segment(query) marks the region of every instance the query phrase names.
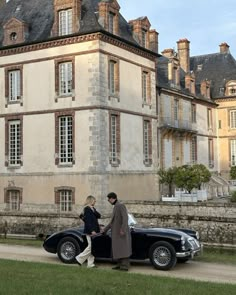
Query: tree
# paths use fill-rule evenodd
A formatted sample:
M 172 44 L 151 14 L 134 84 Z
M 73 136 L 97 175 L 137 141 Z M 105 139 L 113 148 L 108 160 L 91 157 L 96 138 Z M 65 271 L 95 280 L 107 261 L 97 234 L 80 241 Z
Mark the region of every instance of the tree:
M 209 181 L 211 177 L 211 173 L 210 172 L 204 165 L 200 164 L 196 164 L 191 166 L 187 165 L 184 165 L 178 168 L 175 175 L 174 180 L 175 185 L 180 188 L 184 189 L 191 193 L 192 189 L 195 188 L 201 189 L 201 184 Z
M 160 169 L 158 170 L 158 174 L 160 178 L 160 183 L 168 185 L 168 194 L 170 198 L 172 194 L 172 192 L 174 182 L 175 172 L 176 174 L 177 167 L 173 167 L 166 170 L 164 169 Z
M 231 166 L 230 173 L 231 180 L 232 179 L 236 179 L 236 166 Z

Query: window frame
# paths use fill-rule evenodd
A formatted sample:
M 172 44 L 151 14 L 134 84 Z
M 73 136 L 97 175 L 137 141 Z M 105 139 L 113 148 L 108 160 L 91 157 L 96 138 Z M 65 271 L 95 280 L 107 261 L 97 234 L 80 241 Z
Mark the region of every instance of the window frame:
M 21 205 L 23 202 L 23 189 L 18 187 L 13 186 L 9 186 L 11 187 L 4 188 L 4 203 L 7 204 L 7 210 L 12 211 L 20 211 L 21 209 Z M 17 197 L 16 204 L 16 208 L 13 208 L 12 206 L 13 202 L 12 202 L 10 194 L 13 192 L 17 192 L 18 196 Z
M 71 8 L 66 8 L 68 9 L 63 9 L 58 11 L 58 35 L 60 36 L 69 35 L 73 33 L 73 9 Z M 64 18 L 65 23 L 63 25 L 63 16 Z
M 55 164 L 60 167 L 70 167 L 74 165 L 75 163 L 75 125 L 74 118 L 75 114 L 72 110 L 67 112 L 57 112 L 55 115 Z M 63 135 L 62 128 L 62 124 L 61 126 L 62 120 L 61 122 L 62 118 L 71 118 L 71 124 L 69 127 L 67 123 L 66 129 L 66 133 L 64 134 Z M 62 146 L 63 144 L 67 146 L 64 152 L 62 152 Z M 63 138 L 62 138 L 65 134 L 65 138 L 66 142 L 63 142 Z M 65 157 L 62 157 L 63 153 L 67 153 Z M 65 161 L 62 161 L 62 158 L 65 158 Z M 71 131 L 71 134 L 69 134 L 69 131 Z
M 207 126 L 208 130 L 212 130 L 213 128 L 213 117 L 212 110 L 211 108 L 207 108 Z
M 197 163 L 197 137 L 195 136 L 191 138 L 191 163 L 193 164 Z
M 58 207 L 58 211 L 62 213 L 68 214 L 72 212 L 75 204 L 75 189 L 74 187 L 64 186 L 60 186 L 62 187 L 57 187 L 54 189 L 55 199 L 55 203 Z M 66 193 L 66 200 L 62 201 L 62 194 L 65 193 Z M 67 197 L 70 197 L 71 199 L 72 200 L 68 200 Z M 69 193 L 70 195 L 70 196 L 68 195 Z M 64 208 L 63 206 L 64 203 Z
M 120 71 L 119 66 L 120 68 L 119 62 L 120 61 L 116 58 L 109 56 L 108 59 L 108 84 L 109 94 L 109 98 L 113 97 L 118 98 L 118 102 L 119 101 L 120 89 Z
M 151 74 L 150 70 L 144 69 L 142 68 L 141 76 L 141 80 L 142 102 L 143 105 L 151 105 Z
M 236 139 L 230 139 L 230 166 L 232 167 L 236 166 Z
M 229 113 L 230 117 L 229 121 L 230 125 L 230 129 L 236 129 L 236 110 L 230 110 Z
M 5 90 L 6 106 L 9 104 L 18 104 L 23 105 L 23 65 L 13 65 L 13 66 L 5 68 Z M 10 75 L 13 73 L 15 73 L 14 81 L 15 85 L 13 88 L 11 80 Z M 16 92 L 16 94 L 13 98 L 13 92 Z M 12 90 L 14 87 L 14 91 Z
M 73 56 L 70 57 L 57 59 L 55 61 L 55 98 L 56 96 L 55 100 L 57 103 L 58 98 L 69 97 L 71 97 L 73 101 L 74 99 L 75 101 L 75 57 Z M 66 77 L 70 76 L 71 74 L 71 90 L 69 93 L 68 89 L 68 85 L 70 80 L 67 79 L 66 84 L 67 91 L 63 93 L 61 91 L 61 87 L 62 78 L 61 73 L 62 65 L 68 65 L 71 64 L 71 72 L 72 73 L 68 74 L 68 66 L 65 68 L 67 68 Z
M 150 118 L 143 118 L 143 162 L 145 166 L 151 166 L 152 162 L 152 122 Z
M 209 164 L 209 168 L 214 168 L 214 140 L 213 138 L 209 138 L 208 141 L 208 156 Z
M 121 145 L 120 132 L 120 113 L 118 112 L 110 112 L 109 115 L 109 161 L 112 167 L 113 166 L 119 166 L 120 162 L 120 149 Z
M 20 168 L 23 164 L 23 159 L 22 161 L 23 155 L 23 116 L 13 116 L 11 117 L 7 117 L 5 120 L 5 166 L 9 168 Z M 17 124 L 19 129 L 14 131 L 15 135 L 14 136 L 14 140 L 10 139 L 12 138 L 10 131 L 11 133 L 11 126 L 13 126 Z M 14 158 L 16 159 L 12 163 L 10 157 L 14 155 L 12 154 L 16 154 Z M 16 134 L 17 138 L 15 138 Z M 14 145 L 14 150 L 13 148 Z

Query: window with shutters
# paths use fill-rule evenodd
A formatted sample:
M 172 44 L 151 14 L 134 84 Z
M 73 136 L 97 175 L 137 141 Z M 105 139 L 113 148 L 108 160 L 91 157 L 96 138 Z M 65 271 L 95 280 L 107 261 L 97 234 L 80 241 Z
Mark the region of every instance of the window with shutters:
M 70 57 L 72 58 L 63 59 L 59 59 L 55 60 L 55 88 L 56 96 L 57 98 L 70 96 L 68 97 L 72 97 L 73 101 L 75 97 L 74 90 L 75 85 L 74 76 L 74 57 Z
M 110 57 L 108 61 L 109 68 L 108 69 L 108 80 L 109 92 L 109 96 L 115 97 L 119 97 L 120 82 L 119 71 L 119 61 L 116 59 Z
M 211 138 L 209 139 L 208 140 L 208 154 L 209 164 L 209 168 L 213 168 L 214 166 L 214 143 L 212 138 Z
M 62 212 L 67 213 L 65 212 L 70 212 L 73 210 L 73 206 L 75 203 L 75 188 L 71 187 L 68 187 L 64 186 L 66 187 L 59 187 L 55 188 L 55 202 L 58 206 L 59 211 Z
M 59 66 L 59 95 L 71 95 L 72 91 L 72 62 L 66 62 L 64 63 L 60 63 Z
M 12 211 L 19 211 L 20 209 L 20 204 L 22 204 L 22 192 L 23 192 L 22 188 L 15 187 L 13 186 L 14 187 L 9 187 L 4 189 L 4 201 L 6 204 L 6 209 Z
M 148 119 L 144 119 L 143 122 L 143 159 L 144 163 L 146 166 L 150 166 L 152 163 L 152 134 L 151 121 Z
M 5 147 L 5 152 L 6 158 L 5 165 L 9 167 L 10 168 L 21 168 L 19 167 L 23 165 L 22 157 L 23 153 L 23 121 L 21 116 L 11 116 L 13 117 L 6 118 L 5 125 L 5 132 L 6 136 L 5 138 L 6 142 Z
M 109 141 L 110 149 L 110 163 L 112 166 L 116 166 L 119 165 L 120 161 L 120 114 L 118 113 L 110 113 L 110 123 L 109 121 L 110 131 Z
M 142 69 L 142 99 L 143 105 L 146 104 L 151 104 L 151 84 L 150 71 Z
M 213 128 L 212 113 L 212 109 L 208 108 L 207 111 L 207 125 L 208 129 L 212 129 Z
M 193 137 L 191 140 L 191 163 L 194 164 L 197 162 L 197 137 Z
M 75 150 L 74 133 L 74 113 L 72 112 L 66 112 L 61 114 L 59 113 L 56 114 L 56 138 L 55 151 L 56 157 L 55 155 L 56 163 L 57 165 L 66 166 L 70 166 L 74 164 L 75 162 L 74 158 L 75 158 L 74 154 Z
M 5 69 L 5 91 L 6 103 L 9 104 L 19 103 L 22 104 L 23 90 L 23 82 L 22 78 L 23 72 L 23 67 L 21 66 L 12 66 Z
M 236 110 L 232 110 L 231 112 L 230 110 L 230 127 L 231 129 L 235 129 L 236 127 Z
M 230 156 L 231 166 L 236 166 L 236 139 L 232 139 L 231 141 L 230 139 Z

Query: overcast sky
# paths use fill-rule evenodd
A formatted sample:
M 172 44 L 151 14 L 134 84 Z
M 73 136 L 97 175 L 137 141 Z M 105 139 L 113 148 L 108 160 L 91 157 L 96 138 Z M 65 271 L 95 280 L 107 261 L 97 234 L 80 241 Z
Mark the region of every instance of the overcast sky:
M 151 28 L 156 30 L 159 34 L 159 53 L 167 48 L 172 48 L 176 49 L 176 43 L 179 39 L 186 38 L 190 41 L 190 52 L 191 56 L 197 55 L 214 53 L 219 52 L 219 44 L 225 42 L 229 44 L 231 53 L 236 59 L 236 4 L 235 0 L 148 0 L 117 0 L 121 8 L 121 13 L 127 21 L 133 19 L 143 16 L 147 16 L 151 24 Z

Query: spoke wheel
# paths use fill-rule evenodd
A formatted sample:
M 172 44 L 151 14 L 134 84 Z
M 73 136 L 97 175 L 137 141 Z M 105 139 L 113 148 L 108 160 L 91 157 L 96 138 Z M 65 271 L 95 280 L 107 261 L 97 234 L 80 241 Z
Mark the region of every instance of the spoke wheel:
M 75 261 L 75 257 L 80 253 L 80 248 L 78 243 L 74 238 L 70 237 L 65 237 L 59 242 L 58 247 L 57 253 L 60 260 L 65 263 L 72 263 Z
M 164 242 L 158 242 L 152 245 L 150 249 L 150 259 L 153 265 L 156 269 L 163 270 L 168 270 L 175 266 L 176 262 L 176 255 L 174 247 L 170 244 L 170 243 L 162 241 Z

